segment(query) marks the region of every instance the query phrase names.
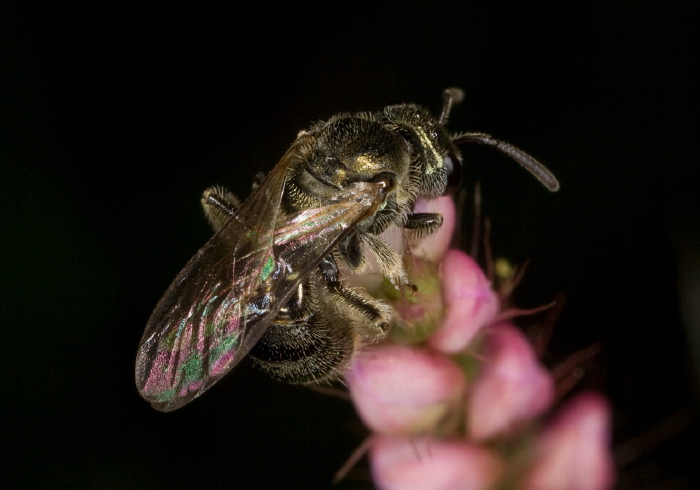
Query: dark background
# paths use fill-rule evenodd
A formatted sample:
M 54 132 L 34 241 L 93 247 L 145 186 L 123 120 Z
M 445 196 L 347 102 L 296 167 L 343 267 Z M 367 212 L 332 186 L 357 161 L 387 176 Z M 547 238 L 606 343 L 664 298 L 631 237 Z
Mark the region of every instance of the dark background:
M 698 482 L 697 375 L 700 287 L 698 211 L 698 17 L 684 2 L 571 2 L 568 6 L 539 2 L 395 2 L 278 6 L 266 2 L 244 7 L 151 7 L 129 2 L 75 6 L 2 5 L 2 121 L 0 177 L 2 405 L 3 481 L 18 487 L 89 488 L 323 488 L 364 436 L 347 402 L 270 381 L 244 365 L 200 400 L 173 414 L 159 414 L 139 398 L 133 383 L 134 353 L 149 313 L 173 277 L 210 234 L 197 201 L 203 189 L 217 182 L 245 195 L 256 172 L 270 170 L 302 127 L 340 111 L 376 110 L 391 102 L 413 101 L 439 111 L 441 90 L 450 85 L 464 88 L 467 100 L 453 112 L 451 129 L 489 132 L 524 148 L 544 161 L 561 178 L 561 192 L 552 195 L 506 158 L 480 147 L 465 147 L 466 189 L 481 181 L 485 213 L 493 220 L 492 249 L 516 262 L 533 261 L 516 297 L 523 308 L 546 303 L 561 291 L 568 299 L 549 353 L 561 355 L 600 341 L 604 347 L 583 382 L 605 392 L 611 398 L 623 489 L 659 483 L 668 488 L 687 488 Z

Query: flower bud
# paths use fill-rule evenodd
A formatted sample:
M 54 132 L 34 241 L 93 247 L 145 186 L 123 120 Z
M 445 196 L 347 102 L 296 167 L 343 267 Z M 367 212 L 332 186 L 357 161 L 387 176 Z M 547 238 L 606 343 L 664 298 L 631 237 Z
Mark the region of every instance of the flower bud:
M 449 250 L 445 256 L 441 266 L 443 285 L 443 295 L 446 311 L 441 325 L 429 340 L 429 345 L 437 350 L 447 353 L 456 353 L 464 349 L 471 341 L 479 330 L 494 319 L 499 309 L 499 302 L 496 294 L 491 288 L 490 283 L 477 263 L 465 253 L 457 250 Z
M 610 449 L 610 408 L 607 401 L 601 396 L 590 391 L 579 395 L 562 408 L 550 425 L 546 427 L 536 440 L 534 464 L 526 476 L 523 488 L 529 490 L 604 490 L 612 487 L 615 477 L 614 465 Z
M 500 479 L 503 472 L 503 463 L 492 451 L 463 441 L 434 439 L 430 438 L 409 438 L 386 436 L 379 436 L 374 442 L 370 451 L 370 459 L 374 481 L 380 489 L 390 490 L 417 489 L 448 490 L 477 490 L 491 488 Z
M 429 431 L 445 420 L 461 402 L 465 388 L 465 377 L 457 365 L 441 354 L 425 349 L 396 344 L 383 344 L 367 348 L 357 355 L 346 377 L 351 396 L 362 420 L 373 431 L 384 434 L 414 434 Z
M 511 324 L 500 323 L 489 330 L 485 340 L 484 359 L 482 370 L 472 386 L 468 401 L 467 419 L 468 433 L 471 438 L 480 441 L 501 434 L 517 422 L 531 418 L 540 414 L 550 406 L 554 395 L 553 381 L 550 375 L 539 363 L 530 344 L 521 331 Z

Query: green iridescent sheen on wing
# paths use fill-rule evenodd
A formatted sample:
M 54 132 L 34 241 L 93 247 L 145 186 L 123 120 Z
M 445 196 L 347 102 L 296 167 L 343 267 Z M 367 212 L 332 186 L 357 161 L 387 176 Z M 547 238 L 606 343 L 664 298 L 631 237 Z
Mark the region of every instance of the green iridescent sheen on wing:
M 275 262 L 274 257 L 270 255 L 264 265 L 262 271 L 261 275 L 261 279 L 263 282 L 267 280 L 272 273 L 274 269 Z

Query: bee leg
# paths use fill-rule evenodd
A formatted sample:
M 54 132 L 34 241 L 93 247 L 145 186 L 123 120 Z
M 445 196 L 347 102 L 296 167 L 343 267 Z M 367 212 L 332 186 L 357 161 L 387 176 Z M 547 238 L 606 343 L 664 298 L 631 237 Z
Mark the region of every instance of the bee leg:
M 332 254 L 328 254 L 327 256 L 323 258 L 319 264 L 319 268 L 324 279 L 328 285 L 332 288 L 336 289 L 341 287 L 338 278 L 339 271 L 336 263 L 334 258 Z
M 364 339 L 373 342 L 383 339 L 388 334 L 393 318 L 393 309 L 383 302 L 372 298 L 367 294 L 341 284 L 337 289 L 328 288 L 328 301 L 333 304 L 337 313 L 345 319 L 344 323 L 354 325 Z
M 266 174 L 262 172 L 259 172 L 255 174 L 252 186 L 252 190 L 254 190 L 258 188 L 264 181 L 266 177 Z
M 372 233 L 355 233 L 342 240 L 338 246 L 341 255 L 349 267 L 354 270 L 360 268 L 365 262 L 363 251 L 363 245 L 367 246 L 373 252 L 376 257 L 380 272 L 394 284 L 398 286 L 409 285 L 408 278 L 404 268 L 401 255 L 374 234 Z
M 218 186 L 214 186 L 205 190 L 202 196 L 201 201 L 205 215 L 212 226 L 217 233 L 229 219 L 234 216 L 241 205 L 240 200 L 233 194 L 225 188 Z
M 363 333 L 372 340 L 382 339 L 387 333 L 393 317 L 393 310 L 384 303 L 343 284 L 338 280 L 338 268 L 333 255 L 329 254 L 321 261 L 319 268 L 322 276 L 326 283 L 326 290 L 328 301 L 333 303 L 337 310 L 351 322 L 359 317 L 363 320 L 359 322 L 359 326 Z M 404 268 L 399 264 L 402 270 Z M 400 264 L 400 256 L 398 259 Z
M 377 264 L 382 274 L 393 284 L 398 288 L 405 286 L 416 288 L 410 282 L 404 266 L 402 256 L 395 250 L 374 234 L 362 234 L 362 240 L 375 255 Z
M 408 219 L 403 228 L 409 229 L 414 231 L 416 237 L 420 238 L 434 233 L 440 228 L 443 222 L 443 216 L 439 213 L 414 213 L 408 215 Z
M 349 267 L 354 270 L 360 267 L 363 262 L 363 256 L 361 246 L 361 236 L 357 233 L 352 233 L 345 238 L 339 243 L 338 248 Z

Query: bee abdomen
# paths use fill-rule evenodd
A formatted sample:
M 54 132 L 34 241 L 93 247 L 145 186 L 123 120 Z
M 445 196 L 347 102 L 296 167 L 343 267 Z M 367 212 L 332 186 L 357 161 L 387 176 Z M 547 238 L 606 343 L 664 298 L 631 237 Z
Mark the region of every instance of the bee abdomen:
M 332 323 L 317 313 L 305 320 L 288 322 L 276 321 L 271 324 L 259 342 L 255 345 L 250 354 L 259 368 L 273 377 L 283 381 L 297 384 L 330 381 L 341 377 L 352 354 L 354 346 L 353 337 L 347 329 L 333 327 Z

